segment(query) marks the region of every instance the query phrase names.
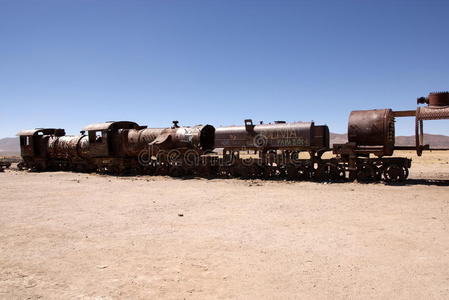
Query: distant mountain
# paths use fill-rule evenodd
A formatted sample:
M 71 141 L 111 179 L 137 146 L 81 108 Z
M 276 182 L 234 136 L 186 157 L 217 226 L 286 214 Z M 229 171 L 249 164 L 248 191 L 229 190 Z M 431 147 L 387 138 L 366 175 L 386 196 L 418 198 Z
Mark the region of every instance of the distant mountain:
M 347 142 L 348 141 L 347 134 L 330 133 L 330 145 L 332 146 L 334 144 L 343 144 Z
M 424 134 L 424 144 L 428 144 L 433 148 L 448 148 L 449 146 L 449 136 L 441 135 L 428 134 Z M 415 145 L 416 141 L 415 140 L 415 136 L 398 136 L 400 137 L 396 137 L 396 144 L 401 146 L 404 145 Z
M 449 136 L 441 135 L 428 134 L 424 134 L 424 143 L 429 145 L 433 148 L 445 148 L 449 147 Z M 415 136 L 396 136 L 396 146 L 414 146 L 416 142 L 415 141 Z M 347 143 L 347 134 L 330 133 L 330 145 L 336 144 Z
M 20 155 L 20 149 L 19 140 L 18 136 L 13 138 L 6 138 L 0 139 L 0 156 L 5 156 Z

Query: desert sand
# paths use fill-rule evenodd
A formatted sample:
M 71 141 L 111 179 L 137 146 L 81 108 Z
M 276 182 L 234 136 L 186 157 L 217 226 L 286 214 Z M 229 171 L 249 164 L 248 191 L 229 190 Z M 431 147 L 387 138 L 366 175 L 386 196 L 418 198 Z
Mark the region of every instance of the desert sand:
M 409 181 L 400 185 L 345 183 L 322 183 L 227 179 L 175 179 L 167 177 L 120 177 L 62 172 L 46 173 L 32 173 L 9 170 L 0 174 L 0 299 L 301 299 L 449 299 L 449 152 L 434 152 L 414 160 Z

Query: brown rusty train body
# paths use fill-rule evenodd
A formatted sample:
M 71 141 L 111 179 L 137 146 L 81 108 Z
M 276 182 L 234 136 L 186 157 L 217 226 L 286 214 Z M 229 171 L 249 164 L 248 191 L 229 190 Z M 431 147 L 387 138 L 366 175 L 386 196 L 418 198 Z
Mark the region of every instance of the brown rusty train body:
M 122 121 L 118 122 L 97 123 L 85 127 L 79 136 L 66 136 L 63 129 L 39 129 L 32 131 L 25 131 L 19 132 L 23 162 L 21 167 L 37 170 L 46 170 L 107 171 L 115 173 L 122 173 L 126 171 L 139 169 L 144 166 L 139 160 L 142 154 L 158 155 L 162 151 L 176 149 L 181 153 L 192 148 L 201 154 L 206 149 L 213 148 L 214 128 L 210 125 L 190 127 L 179 127 L 150 129 L 133 122 Z M 151 149 L 151 154 L 147 151 Z
M 20 167 L 36 170 L 58 170 L 99 171 L 117 173 L 167 174 L 177 176 L 190 174 L 210 176 L 257 178 L 276 178 L 330 180 L 344 180 L 375 181 L 382 180 L 395 182 L 407 179 L 411 159 L 392 156 L 397 149 L 416 149 L 418 155 L 431 147 L 423 144 L 423 120 L 442 119 L 449 119 L 449 93 L 431 93 L 427 98 L 419 98 L 417 103 L 429 105 L 410 111 L 394 111 L 390 109 L 351 111 L 348 122 L 348 143 L 329 145 L 329 128 L 325 125 L 316 125 L 312 122 L 300 122 L 288 123 L 281 121 L 268 124 L 255 124 L 248 118 L 243 125 L 215 128 L 209 124 L 190 127 L 179 127 L 177 121 L 173 121 L 173 126 L 165 128 L 148 128 L 129 121 L 97 123 L 85 127 L 78 136 L 66 136 L 64 130 L 55 128 L 28 130 L 19 133 L 22 159 Z M 402 147 L 395 146 L 395 121 L 396 117 L 416 117 L 416 146 Z M 331 150 L 334 157 L 323 159 L 322 155 Z
M 230 150 L 258 150 L 262 149 L 302 151 L 317 151 L 329 149 L 329 130 L 327 126 L 317 126 L 312 122 L 304 122 L 286 123 L 279 120 L 273 124 L 267 124 L 253 125 L 252 120 L 247 119 L 244 126 L 230 126 L 217 128 L 215 134 L 215 147 Z
M 215 147 L 222 150 L 222 159 L 218 169 L 218 174 L 222 176 L 243 177 L 281 178 L 286 177 L 293 179 L 312 179 L 312 165 L 322 166 L 321 154 L 329 150 L 329 128 L 325 125 L 316 126 L 313 122 L 301 122 L 287 123 L 283 121 L 277 121 L 272 124 L 264 124 L 254 125 L 251 119 L 247 119 L 243 126 L 230 126 L 217 128 L 215 134 Z M 308 153 L 309 159 L 301 159 L 301 153 Z

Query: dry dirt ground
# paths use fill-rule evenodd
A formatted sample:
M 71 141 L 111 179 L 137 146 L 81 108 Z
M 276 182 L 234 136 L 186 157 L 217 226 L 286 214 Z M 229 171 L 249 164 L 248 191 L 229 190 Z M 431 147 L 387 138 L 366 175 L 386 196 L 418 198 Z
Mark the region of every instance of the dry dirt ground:
M 261 299 L 449 299 L 449 153 L 431 153 L 414 161 L 410 180 L 404 185 L 341 183 L 329 184 L 302 182 L 189 179 L 185 180 L 162 177 L 117 177 L 62 172 L 50 173 L 30 173 L 11 170 L 0 174 L 0 298 L 7 299 Z

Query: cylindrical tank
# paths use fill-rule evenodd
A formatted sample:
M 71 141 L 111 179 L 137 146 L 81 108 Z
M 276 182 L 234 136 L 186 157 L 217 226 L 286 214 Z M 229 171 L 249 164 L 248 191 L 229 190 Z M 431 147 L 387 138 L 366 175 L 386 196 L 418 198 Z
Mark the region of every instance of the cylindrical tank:
M 445 106 L 449 106 L 449 92 L 436 92 L 428 94 L 428 97 L 421 97 L 417 99 L 417 104 L 427 104 L 432 107 Z
M 385 155 L 390 155 L 393 153 L 395 140 L 395 131 L 393 110 L 389 109 L 382 109 L 380 110 L 372 110 L 352 111 L 349 118 L 348 129 L 348 141 L 356 143 L 357 146 L 384 146 Z
M 125 135 L 123 138 L 124 152 L 128 156 L 137 156 L 143 150 L 147 149 L 149 143 L 153 142 L 156 138 L 159 135 L 163 132 L 164 128 L 147 128 L 138 130 L 134 129 L 128 130 L 124 130 L 120 135 Z
M 222 148 L 238 150 L 246 149 L 250 150 L 271 149 L 307 149 L 314 146 L 314 122 L 280 123 L 270 124 L 252 125 L 252 120 L 246 120 L 245 126 L 230 126 L 217 128 L 215 132 L 215 148 Z
M 148 128 L 140 130 L 129 130 L 127 133 L 127 139 L 125 153 L 130 156 L 138 155 L 140 151 L 147 149 L 150 144 L 156 146 L 160 149 L 169 150 L 179 148 L 199 149 L 200 150 L 211 150 L 214 148 L 215 128 L 210 125 L 198 125 L 200 126 L 188 127 L 158 128 Z
M 211 150 L 214 148 L 215 138 L 215 128 L 210 125 L 197 125 L 199 126 L 173 128 L 174 132 L 170 134 L 172 135 L 171 142 L 175 148 L 197 148 L 203 150 Z
M 78 136 L 74 136 L 50 137 L 48 144 L 49 157 L 53 158 L 66 159 L 79 159 L 88 157 L 89 148 L 89 144 L 87 136 L 83 135 Z
M 437 93 L 430 93 L 428 97 L 429 102 L 429 106 L 449 106 L 449 92 L 439 92 Z

